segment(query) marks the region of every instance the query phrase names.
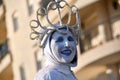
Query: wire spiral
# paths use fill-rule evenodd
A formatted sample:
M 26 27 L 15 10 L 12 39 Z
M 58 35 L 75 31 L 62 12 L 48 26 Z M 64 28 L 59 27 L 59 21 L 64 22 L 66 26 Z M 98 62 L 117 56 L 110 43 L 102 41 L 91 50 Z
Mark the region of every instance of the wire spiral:
M 69 29 L 68 28 L 71 28 L 74 32 L 75 33 L 77 38 L 78 38 L 80 29 L 80 24 L 81 24 L 79 12 L 76 6 L 74 5 L 70 6 L 65 0 L 57 0 L 53 1 L 50 1 L 49 4 L 48 4 L 46 9 L 44 8 L 39 8 L 36 13 L 37 14 L 36 16 L 36 20 L 31 20 L 30 22 L 30 26 L 32 30 L 31 35 L 30 33 L 30 37 L 32 40 L 36 39 L 40 39 L 41 43 L 41 47 L 42 46 L 44 45 L 46 40 L 45 36 L 46 34 L 49 35 L 49 32 L 53 31 L 54 30 L 55 30 L 61 33 L 61 34 L 65 34 L 67 33 Z M 57 10 L 58 15 L 59 19 L 57 24 L 53 24 L 50 20 L 48 14 L 48 12 L 51 10 Z M 68 14 L 68 20 L 66 24 L 63 24 L 62 21 L 61 13 L 60 9 L 66 8 L 64 7 L 67 7 L 69 11 Z M 49 23 L 50 27 L 44 26 L 41 24 L 40 17 L 42 16 L 46 17 L 47 22 Z M 74 14 L 76 15 L 76 23 L 74 25 L 70 26 L 68 26 L 71 21 L 71 15 Z M 63 26 L 64 27 L 66 26 L 67 29 L 65 30 L 67 31 L 63 32 L 60 30 Z M 78 26 L 77 27 L 77 28 L 74 27 Z M 42 9 L 42 13 L 41 11 Z

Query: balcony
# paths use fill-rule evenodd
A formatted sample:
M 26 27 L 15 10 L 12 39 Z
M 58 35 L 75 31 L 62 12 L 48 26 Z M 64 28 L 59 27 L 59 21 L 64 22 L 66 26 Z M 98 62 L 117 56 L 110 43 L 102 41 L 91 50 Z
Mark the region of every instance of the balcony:
M 113 21 L 112 25 L 108 26 L 108 22 L 110 21 L 103 21 L 95 25 L 91 26 L 89 26 L 89 28 L 83 30 L 83 32 L 80 38 L 80 46 L 81 54 L 84 54 L 88 51 L 95 48 L 101 46 L 99 45 L 103 45 L 111 41 L 113 41 L 117 39 L 119 42 L 120 38 L 120 29 L 119 24 L 120 26 L 120 20 L 118 20 L 114 22 Z M 118 17 L 120 18 L 120 14 Z
M 0 61 L 6 56 L 4 55 L 8 55 L 6 54 L 10 52 L 9 51 L 8 46 L 6 41 L 5 43 L 1 44 L 0 47 Z
M 100 22 L 95 25 L 91 26 L 87 27 L 89 28 L 84 29 L 82 34 L 80 38 L 80 53 L 78 62 L 79 62 L 77 67 L 72 70 L 77 74 L 75 75 L 79 78 L 78 79 L 84 80 L 88 80 L 93 77 L 95 77 L 108 70 L 107 65 L 109 65 L 119 63 L 120 59 L 120 25 L 119 27 L 120 21 L 120 16 L 115 16 L 117 17 L 112 17 L 110 20 L 114 20 L 114 19 L 116 20 L 110 23 L 109 24 L 109 20 L 107 20 L 103 21 Z M 86 74 L 89 74 L 87 77 Z M 91 73 L 92 72 L 94 73 Z
M 9 50 L 7 43 L 7 40 L 6 42 L 0 45 L 0 71 L 1 75 L 3 71 L 4 74 L 4 70 L 7 71 L 5 69 L 9 68 L 7 67 L 10 66 L 12 61 L 12 57 Z M 0 77 L 1 77 L 1 76 L 0 75 Z
M 5 13 L 4 6 L 2 0 L 0 0 L 0 21 L 4 16 L 4 11 Z

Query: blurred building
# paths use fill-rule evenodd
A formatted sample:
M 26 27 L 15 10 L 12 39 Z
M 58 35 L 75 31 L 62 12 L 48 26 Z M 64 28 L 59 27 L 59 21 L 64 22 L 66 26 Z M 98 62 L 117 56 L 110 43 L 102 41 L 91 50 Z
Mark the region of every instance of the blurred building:
M 6 21 L 5 22 L 6 18 L 5 13 L 6 12 L 5 7 L 2 1 L 3 0 L 0 0 L 0 80 L 7 80 L 9 78 L 11 80 L 13 80 L 12 63 L 12 60 L 10 51 L 8 45 L 7 34 Z
M 83 32 L 80 39 L 80 52 L 78 65 L 75 70 L 75 73 L 78 78 L 78 80 L 120 80 L 120 0 L 85 0 L 82 4 L 82 0 L 77 0 L 79 1 L 75 4 L 79 7 L 80 11 L 82 26 Z M 86 4 L 82 5 L 85 1 Z M 86 3 L 88 2 L 90 3 Z
M 82 32 L 80 38 L 79 57 L 78 66 L 74 68 L 73 69 L 78 80 L 120 80 L 120 0 L 65 0 L 70 4 L 75 4 L 79 9 L 80 14 L 81 18 Z M 29 36 L 31 32 L 30 28 L 29 23 L 31 19 L 36 19 L 36 10 L 40 7 L 46 7 L 50 0 L 0 0 L 0 80 L 33 80 L 34 77 L 36 73 L 40 68 L 44 66 L 44 58 L 41 53 L 41 51 L 39 47 L 39 43 L 36 39 L 36 41 L 31 41 Z M 54 24 L 57 20 L 57 14 L 52 12 L 49 12 L 50 16 L 49 17 L 50 19 Z M 66 21 L 68 16 L 67 15 L 67 10 L 62 10 L 62 15 L 63 21 Z M 48 25 L 46 21 L 44 20 L 44 16 L 40 19 L 45 23 L 43 24 Z M 73 15 L 71 23 L 72 24 L 75 22 L 74 17 L 74 15 Z
M 36 72 L 37 72 L 37 64 L 41 65 L 40 64 L 38 60 L 37 62 L 36 56 L 38 52 L 38 46 L 36 46 L 36 42 L 31 40 L 30 39 L 29 35 L 30 35 L 31 30 L 29 26 L 29 20 L 35 12 L 35 8 L 38 8 L 38 5 L 37 5 L 39 2 L 31 0 L 3 0 L 3 2 L 0 0 L 2 2 L 0 8 L 1 8 L 0 12 L 2 12 L 0 15 L 0 41 L 1 39 L 0 46 L 0 80 L 33 80 L 34 77 Z

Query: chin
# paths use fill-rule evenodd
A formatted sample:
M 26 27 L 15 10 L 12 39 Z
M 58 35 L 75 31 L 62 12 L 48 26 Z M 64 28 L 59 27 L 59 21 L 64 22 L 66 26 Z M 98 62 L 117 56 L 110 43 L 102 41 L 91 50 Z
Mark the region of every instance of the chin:
M 73 60 L 63 60 L 65 61 L 61 61 L 64 63 L 69 63 Z

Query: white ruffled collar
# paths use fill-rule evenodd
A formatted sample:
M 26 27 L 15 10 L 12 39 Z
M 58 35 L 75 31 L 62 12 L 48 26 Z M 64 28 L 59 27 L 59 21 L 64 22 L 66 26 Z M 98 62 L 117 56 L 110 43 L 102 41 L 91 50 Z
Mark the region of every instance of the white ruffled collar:
M 70 66 L 63 64 L 58 64 L 52 63 L 48 61 L 47 64 L 48 62 L 47 66 L 49 66 L 53 69 L 55 69 L 60 72 L 66 75 L 71 75 L 72 73 Z

